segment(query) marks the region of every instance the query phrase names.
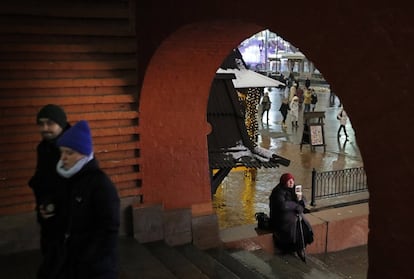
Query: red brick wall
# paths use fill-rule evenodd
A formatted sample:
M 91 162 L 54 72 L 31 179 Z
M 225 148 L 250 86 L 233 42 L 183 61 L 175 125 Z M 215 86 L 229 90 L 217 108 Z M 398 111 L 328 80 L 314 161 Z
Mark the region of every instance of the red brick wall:
M 34 211 L 34 197 L 27 183 L 34 171 L 36 162 L 36 146 L 41 139 L 36 124 L 36 114 L 41 107 L 49 103 L 61 105 L 67 113 L 69 122 L 73 123 L 84 118 L 90 122 L 94 144 L 94 151 L 101 165 L 116 184 L 121 197 L 130 197 L 138 194 L 140 185 L 139 162 L 138 120 L 139 116 L 137 111 L 138 95 L 136 69 L 136 39 L 134 29 L 134 19 L 127 2 L 121 1 L 97 5 L 92 2 L 84 3 L 80 2 L 70 3 L 50 1 L 42 1 L 33 5 L 33 1 L 24 1 L 0 3 L 0 15 L 2 19 L 0 26 L 0 116 L 0 217 Z
M 140 101 L 141 130 L 146 132 L 141 136 L 142 158 L 143 192 L 145 202 L 163 201 L 166 208 L 185 207 L 190 207 L 195 204 L 211 202 L 211 193 L 207 146 L 207 135 L 211 129 L 206 120 L 206 111 L 210 87 L 216 71 L 218 67 L 233 47 L 239 43 L 238 37 L 228 36 L 227 31 L 232 28 L 232 24 L 226 23 L 191 24 L 175 32 L 173 36 L 167 38 L 157 50 L 147 70 Z M 259 31 L 258 27 L 246 26 L 251 33 Z

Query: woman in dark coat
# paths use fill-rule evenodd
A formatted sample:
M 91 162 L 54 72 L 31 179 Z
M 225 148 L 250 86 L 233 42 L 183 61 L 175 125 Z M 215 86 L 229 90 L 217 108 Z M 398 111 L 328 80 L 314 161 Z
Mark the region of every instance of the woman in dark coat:
M 300 192 L 300 196 L 295 193 L 295 183 L 293 175 L 289 173 L 286 173 L 281 176 L 279 184 L 273 189 L 270 198 L 270 223 L 274 231 L 274 239 L 277 249 L 278 247 L 282 252 L 287 253 L 296 251 L 299 257 L 304 261 L 304 248 L 301 236 L 301 232 L 297 222 L 299 216 L 303 221 L 303 226 L 304 240 L 305 244 L 310 244 L 313 240 L 313 234 L 310 225 L 303 216 L 305 205 Z
M 288 127 L 286 125 L 286 120 L 288 113 L 288 112 L 290 109 L 287 98 L 283 99 L 280 107 L 279 110 L 281 113 L 283 118 L 282 121 L 282 127 L 284 128 Z
M 117 255 L 118 233 L 120 222 L 120 203 L 117 191 L 110 179 L 99 167 L 93 153 L 92 141 L 89 127 L 87 121 L 80 121 L 62 135 L 57 143 L 61 151 L 61 158 L 56 167 L 58 174 L 64 178 L 63 187 L 67 190 L 66 217 L 65 249 L 63 265 L 59 270 L 57 278 L 74 279 L 118 279 L 118 262 Z

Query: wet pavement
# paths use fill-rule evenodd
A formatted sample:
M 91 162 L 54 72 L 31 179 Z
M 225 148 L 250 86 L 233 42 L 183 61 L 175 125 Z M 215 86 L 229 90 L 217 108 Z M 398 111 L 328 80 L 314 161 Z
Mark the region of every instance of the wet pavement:
M 287 171 L 294 175 L 296 184 L 302 184 L 304 194 L 310 201 L 311 178 L 312 170 L 323 171 L 339 170 L 349 168 L 362 167 L 363 163 L 352 126 L 352 117 L 351 115 L 346 127 L 349 138 L 348 142 L 344 136 L 338 139 L 337 134 L 339 123 L 336 117 L 340 110 L 338 97 L 336 98 L 334 106 L 330 106 L 329 98 L 330 94 L 328 89 L 324 87 L 315 87 L 318 95 L 318 101 L 315 111 L 325 111 L 324 127 L 325 149 L 321 146 L 315 146 L 313 151 L 308 143 L 304 145 L 300 148 L 303 130 L 303 109 L 299 114 L 299 127 L 292 127 L 288 115 L 287 122 L 287 128 L 283 129 L 281 124 L 282 116 L 278 110 L 282 100 L 286 93 L 284 90 L 274 89 L 268 93 L 272 103 L 268 122 L 262 123 L 259 119 L 259 134 L 258 145 L 292 161 L 288 167 L 252 169 L 243 168 L 232 171 L 223 181 L 213 198 L 215 210 L 219 217 L 219 225 L 221 229 L 247 224 L 255 223 L 254 213 L 259 212 L 268 212 L 268 198 L 272 190 L 278 182 L 281 175 Z
M 314 168 L 318 171 L 328 171 L 359 167 L 363 167 L 363 162 L 352 125 L 352 115 L 349 115 L 349 120 L 346 127 L 349 138 L 347 141 L 344 135 L 338 139 L 337 134 L 339 123 L 336 117 L 340 110 L 340 101 L 337 97 L 332 107 L 330 103 L 330 93 L 327 87 L 315 87 L 318 97 L 318 101 L 315 111 L 325 111 L 324 126 L 325 149 L 321 146 L 315 146 L 313 151 L 308 144 L 299 147 L 302 140 L 303 126 L 303 109 L 299 114 L 299 127 L 292 127 L 289 116 L 286 121 L 287 129 L 283 128 L 281 124 L 282 118 L 279 109 L 282 100 L 286 95 L 285 90 L 273 89 L 269 94 L 272 104 L 269 116 L 269 121 L 259 122 L 259 134 L 258 145 L 292 161 L 288 167 L 253 169 L 237 169 L 231 172 L 223 181 L 213 198 L 213 205 L 219 218 L 219 228 L 223 229 L 257 223 L 254 216 L 255 212 L 268 212 L 268 198 L 272 190 L 278 182 L 281 175 L 286 172 L 292 173 L 295 177 L 296 184 L 302 184 L 305 197 L 310 201 L 311 175 Z M 367 246 L 349 248 L 343 251 L 314 256 L 335 270 L 345 275 L 345 278 L 366 278 L 368 262 Z
M 348 278 L 359 279 L 367 278 L 368 256 L 367 245 L 351 248 L 341 251 L 324 254 L 316 255 L 312 255 L 319 260 L 326 264 L 330 269 L 345 275 L 347 279 Z

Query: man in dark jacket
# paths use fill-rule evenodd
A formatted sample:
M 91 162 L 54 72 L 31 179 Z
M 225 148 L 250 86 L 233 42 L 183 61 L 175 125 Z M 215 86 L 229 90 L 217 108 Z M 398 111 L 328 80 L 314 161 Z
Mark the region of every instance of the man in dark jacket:
M 313 240 L 313 233 L 309 224 L 302 215 L 305 207 L 301 192 L 297 194 L 295 191 L 295 183 L 293 175 L 289 173 L 286 173 L 281 176 L 279 184 L 273 189 L 269 199 L 270 215 L 270 223 L 274 231 L 274 240 L 277 247 L 285 253 L 296 251 L 299 257 L 303 260 L 305 260 L 303 243 L 310 244 Z M 298 218 L 303 221 L 302 231 L 300 231 L 298 224 Z M 304 233 L 304 239 L 300 238 Z
M 120 222 L 120 202 L 116 188 L 107 175 L 99 168 L 98 163 L 94 156 L 91 136 L 88 121 L 79 121 L 59 138 L 57 143 L 61 151 L 61 157 L 56 168 L 58 173 L 63 179 L 62 188 L 67 189 L 66 204 L 67 214 L 65 218 L 66 226 L 63 264 L 57 278 L 72 279 L 118 279 L 118 261 L 117 257 L 118 233 Z
M 43 278 L 55 256 L 52 247 L 57 238 L 63 230 L 61 220 L 58 216 L 60 211 L 59 200 L 62 192 L 58 191 L 57 182 L 58 176 L 56 170 L 56 165 L 60 157 L 60 151 L 56 144 L 57 140 L 66 129 L 70 126 L 67 122 L 66 114 L 62 108 L 53 104 L 48 104 L 40 109 L 37 115 L 36 120 L 42 139 L 37 148 L 37 161 L 35 173 L 31 178 L 28 183 L 34 192 L 36 203 L 37 220 L 40 226 L 40 244 L 43 257 L 43 261 L 38 272 L 38 278 Z

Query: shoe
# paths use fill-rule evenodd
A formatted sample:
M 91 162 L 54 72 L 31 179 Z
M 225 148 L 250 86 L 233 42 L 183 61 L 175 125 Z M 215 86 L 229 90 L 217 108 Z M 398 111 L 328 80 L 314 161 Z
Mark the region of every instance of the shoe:
M 305 250 L 303 249 L 299 249 L 301 250 L 297 250 L 296 253 L 299 258 L 305 263 L 306 263 L 306 261 Z

